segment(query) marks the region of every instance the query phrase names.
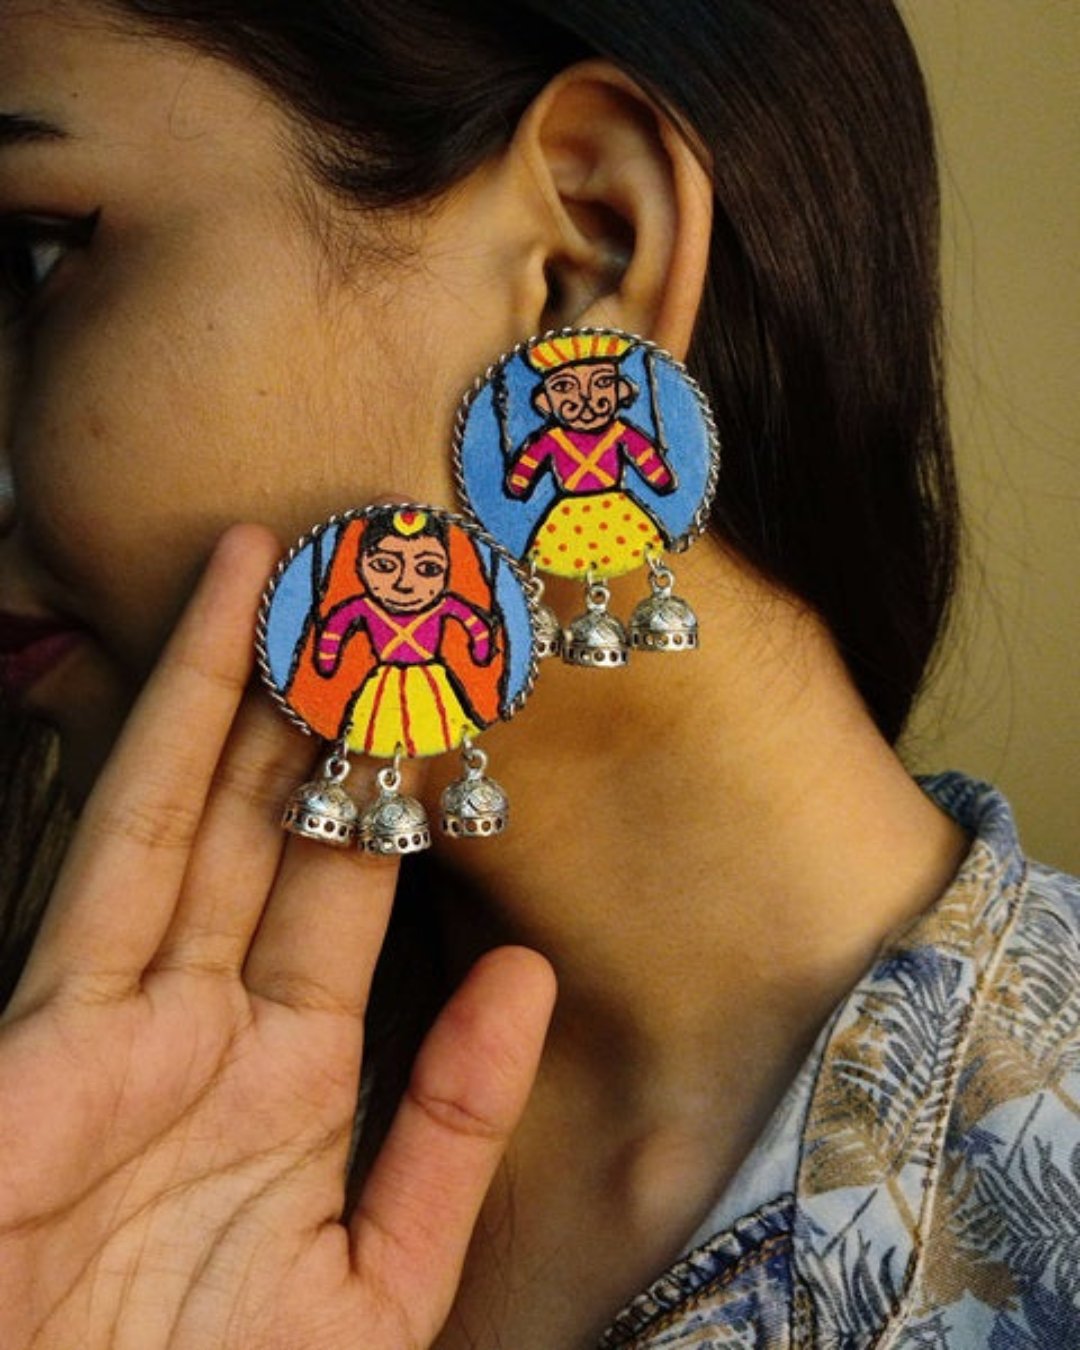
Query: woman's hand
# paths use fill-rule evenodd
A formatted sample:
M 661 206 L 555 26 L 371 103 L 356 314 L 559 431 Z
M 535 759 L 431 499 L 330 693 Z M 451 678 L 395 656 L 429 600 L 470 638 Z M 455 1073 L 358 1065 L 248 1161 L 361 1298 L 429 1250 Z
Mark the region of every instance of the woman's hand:
M 345 1167 L 357 1087 L 365 999 L 392 901 L 396 866 L 283 836 L 275 820 L 282 800 L 310 766 L 311 753 L 260 693 L 246 695 L 256 598 L 278 550 L 264 531 L 241 526 L 227 534 L 133 714 L 82 819 L 28 969 L 0 1029 L 0 1346 L 13 1350 L 400 1350 L 430 1344 L 448 1312 L 478 1208 L 531 1085 L 553 996 L 551 969 L 530 952 L 506 948 L 483 958 L 445 1009 L 420 1053 L 406 1098 L 352 1216 L 343 1216 Z

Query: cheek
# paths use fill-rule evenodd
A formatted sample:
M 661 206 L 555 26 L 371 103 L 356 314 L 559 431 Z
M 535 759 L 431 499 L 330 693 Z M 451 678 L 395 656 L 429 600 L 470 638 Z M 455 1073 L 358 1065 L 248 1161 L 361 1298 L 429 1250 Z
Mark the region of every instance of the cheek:
M 143 667 L 159 645 L 204 555 L 229 517 L 221 506 L 228 484 L 227 466 L 210 462 L 189 434 L 177 391 L 181 383 L 164 354 L 148 346 L 143 361 L 101 360 L 98 355 L 69 352 L 61 365 L 67 378 L 34 386 L 19 447 L 21 499 L 30 539 L 48 570 L 76 603 L 80 615 L 125 664 Z M 112 356 L 120 358 L 124 347 L 112 347 Z
M 360 580 L 365 589 L 378 598 L 384 591 L 386 584 L 385 575 L 369 568 L 362 567 L 360 571 Z
M 452 496 L 449 457 L 430 448 L 446 444 L 443 416 L 415 396 L 417 361 L 393 360 L 394 342 L 408 346 L 411 330 L 384 323 L 373 341 L 368 300 L 328 323 L 326 302 L 287 243 L 252 250 L 250 222 L 241 230 L 192 231 L 201 243 L 166 245 L 124 251 L 88 285 L 73 288 L 70 314 L 55 308 L 40 336 L 17 410 L 15 436 L 22 510 L 36 567 L 55 580 L 64 609 L 91 626 L 112 658 L 128 671 L 149 666 L 213 542 L 233 520 L 253 520 L 270 526 L 287 545 L 332 513 L 391 493 L 441 501 Z
M 142 285 L 137 303 L 114 302 L 107 315 L 85 307 L 76 325 L 57 322 L 36 350 L 15 423 L 20 502 L 32 548 L 65 597 L 122 666 L 143 671 L 152 660 L 209 550 L 226 525 L 243 518 L 269 524 L 290 542 L 326 513 L 325 464 L 334 458 L 330 421 L 296 352 L 304 350 L 289 313 L 245 310 L 223 295 L 220 307 L 191 300 L 183 311 L 177 305 L 183 290 L 176 280 L 168 287 Z

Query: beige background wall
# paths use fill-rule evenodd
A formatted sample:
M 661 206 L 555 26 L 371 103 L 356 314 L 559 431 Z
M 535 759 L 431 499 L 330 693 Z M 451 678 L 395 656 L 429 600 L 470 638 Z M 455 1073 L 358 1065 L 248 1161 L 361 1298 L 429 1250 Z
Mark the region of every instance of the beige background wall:
M 1080 320 L 1080 0 L 900 0 L 928 76 L 938 121 L 945 194 L 945 268 L 953 417 L 967 517 L 969 561 L 961 610 L 941 678 L 920 712 L 906 750 L 915 768 L 957 767 L 990 778 L 1011 796 L 1028 852 L 1080 874 Z

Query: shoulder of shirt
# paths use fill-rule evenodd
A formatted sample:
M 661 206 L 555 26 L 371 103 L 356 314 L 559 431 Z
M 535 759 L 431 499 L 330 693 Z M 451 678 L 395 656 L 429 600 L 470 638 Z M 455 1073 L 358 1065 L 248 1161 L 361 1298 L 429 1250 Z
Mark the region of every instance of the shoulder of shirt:
M 1080 878 L 1041 863 L 1028 861 L 1027 902 L 1045 905 L 1052 908 L 1075 929 L 1080 928 Z

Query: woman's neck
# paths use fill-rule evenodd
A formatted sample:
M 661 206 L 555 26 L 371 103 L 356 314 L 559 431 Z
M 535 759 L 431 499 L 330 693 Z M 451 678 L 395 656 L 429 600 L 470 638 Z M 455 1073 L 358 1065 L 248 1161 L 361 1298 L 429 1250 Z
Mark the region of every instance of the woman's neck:
M 692 601 L 702 621 L 702 650 L 688 655 L 639 654 L 625 671 L 589 671 L 549 663 L 521 721 L 484 739 L 513 798 L 514 829 L 488 851 L 457 849 L 462 868 L 482 898 L 474 918 L 501 936 L 534 944 L 552 958 L 561 979 L 561 1023 L 605 1062 L 614 1037 L 627 1052 L 665 1057 L 702 1020 L 724 1039 L 725 1012 L 741 1020 L 755 1007 L 786 1028 L 817 1025 L 873 957 L 884 936 L 932 901 L 950 880 L 964 852 L 963 835 L 916 786 L 874 726 L 820 622 L 704 542 L 680 563 L 678 591 Z

